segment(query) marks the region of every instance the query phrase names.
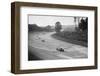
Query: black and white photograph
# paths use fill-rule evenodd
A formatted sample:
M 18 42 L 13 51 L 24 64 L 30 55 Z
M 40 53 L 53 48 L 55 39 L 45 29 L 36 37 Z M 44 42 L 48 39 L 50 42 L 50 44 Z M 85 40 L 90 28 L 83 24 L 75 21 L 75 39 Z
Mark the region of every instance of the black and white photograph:
M 32 14 L 28 14 L 28 61 L 37 60 L 55 60 L 60 59 L 84 59 L 88 58 L 88 17 L 80 16 L 66 16 L 50 15 L 40 15 Z
M 64 71 L 84 70 L 89 69 L 97 69 L 97 59 L 98 55 L 97 48 L 98 44 L 97 33 L 97 20 L 98 22 L 97 13 L 97 7 L 93 6 L 70 5 L 58 4 L 39 3 L 23 2 L 15 2 L 11 4 L 11 52 L 11 72 L 16 74 L 33 73 L 51 72 Z

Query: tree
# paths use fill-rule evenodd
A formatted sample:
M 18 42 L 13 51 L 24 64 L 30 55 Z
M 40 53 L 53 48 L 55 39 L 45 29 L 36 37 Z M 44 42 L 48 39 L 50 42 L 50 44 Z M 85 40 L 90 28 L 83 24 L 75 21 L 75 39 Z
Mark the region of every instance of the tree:
M 76 17 L 74 17 L 75 26 L 76 28 Z
M 88 18 L 86 18 L 85 21 L 85 29 L 89 30 L 88 29 Z
M 62 26 L 60 22 L 56 22 L 55 25 L 55 30 L 56 32 L 60 32 L 62 28 Z
M 41 28 L 36 24 L 28 24 L 28 31 L 41 31 L 43 29 Z
M 83 31 L 87 29 L 88 27 L 88 18 L 84 19 L 82 18 L 80 23 L 79 24 L 79 29 Z
M 46 27 L 47 30 L 50 30 L 51 28 L 50 24 L 49 26 L 48 24 Z

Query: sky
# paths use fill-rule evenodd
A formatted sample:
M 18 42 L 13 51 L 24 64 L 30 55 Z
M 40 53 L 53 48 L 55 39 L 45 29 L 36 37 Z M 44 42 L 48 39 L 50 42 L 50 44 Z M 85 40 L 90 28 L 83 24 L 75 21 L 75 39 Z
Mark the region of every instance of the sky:
M 58 20 L 61 24 L 62 25 L 67 25 L 65 26 L 70 25 L 75 25 L 74 22 L 74 17 L 70 17 L 64 16 L 66 17 L 62 16 L 53 16 L 39 15 L 29 15 L 28 18 L 28 24 L 37 24 L 39 26 L 45 26 L 50 25 L 51 26 L 55 26 L 55 24 Z

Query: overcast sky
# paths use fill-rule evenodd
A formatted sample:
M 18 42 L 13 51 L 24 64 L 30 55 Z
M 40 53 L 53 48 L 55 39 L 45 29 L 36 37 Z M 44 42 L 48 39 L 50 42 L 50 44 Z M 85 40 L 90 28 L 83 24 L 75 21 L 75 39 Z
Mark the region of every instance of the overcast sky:
M 29 19 L 28 22 L 29 20 L 28 24 L 37 24 L 39 26 L 45 26 L 49 25 L 54 26 L 57 21 L 61 22 L 62 25 L 74 25 L 74 17 L 66 17 L 68 16 L 62 17 L 64 16 L 60 17 L 62 16 L 50 16 L 36 15 L 29 15 L 28 18 Z

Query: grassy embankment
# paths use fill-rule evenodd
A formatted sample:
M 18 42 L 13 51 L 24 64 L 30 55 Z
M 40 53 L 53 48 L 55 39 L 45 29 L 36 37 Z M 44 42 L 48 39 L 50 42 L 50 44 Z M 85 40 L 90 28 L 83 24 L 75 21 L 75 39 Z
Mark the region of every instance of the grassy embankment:
M 65 30 L 54 34 L 51 36 L 57 39 L 61 40 L 74 44 L 81 45 L 87 47 L 88 40 L 86 39 L 88 39 L 87 36 L 87 30 L 83 31 L 84 32 L 76 31 L 67 31 L 67 29 Z M 68 30 L 69 30 L 69 29 L 68 28 Z

